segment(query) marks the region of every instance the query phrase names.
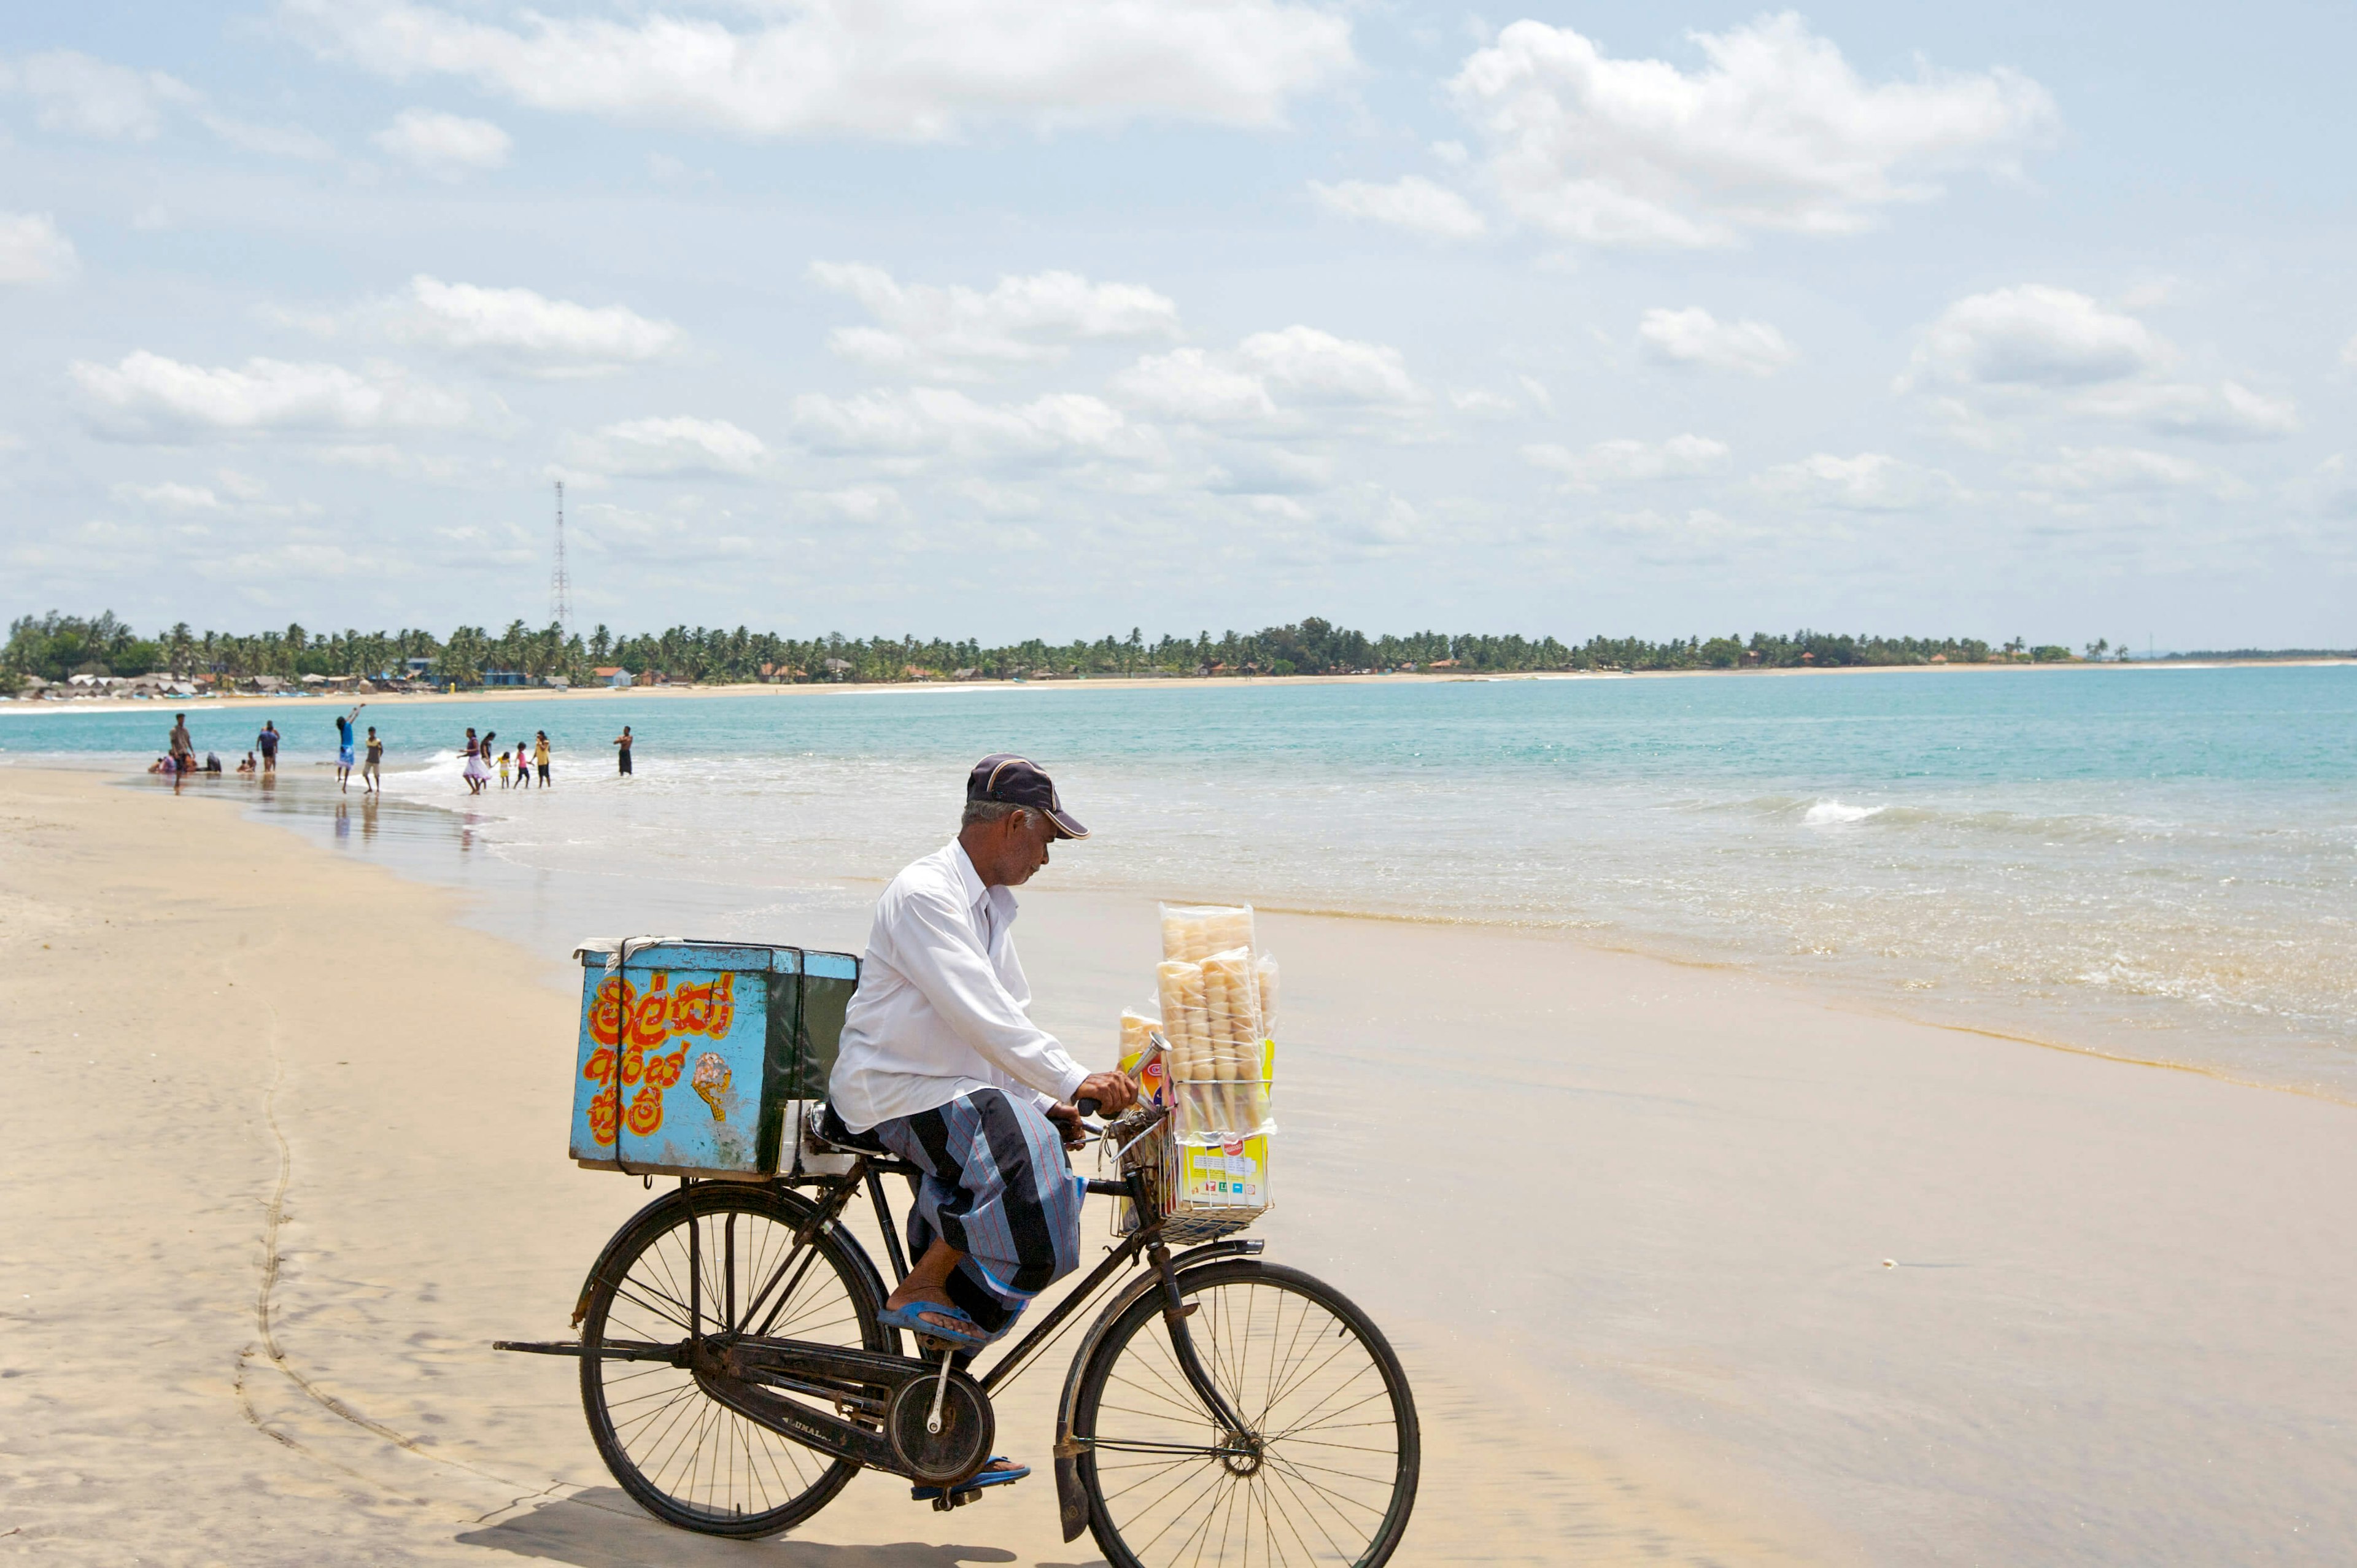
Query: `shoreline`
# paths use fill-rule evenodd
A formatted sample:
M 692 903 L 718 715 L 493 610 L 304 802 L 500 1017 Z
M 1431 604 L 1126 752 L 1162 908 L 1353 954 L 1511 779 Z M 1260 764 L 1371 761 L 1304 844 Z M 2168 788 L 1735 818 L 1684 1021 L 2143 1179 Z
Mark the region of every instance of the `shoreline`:
M 1666 933 L 1634 931 L 1610 922 L 1448 915 L 1308 904 L 1254 903 L 1263 915 L 1367 922 L 1433 933 L 1453 931 L 1566 943 L 1592 955 L 1614 955 L 1772 986 L 1817 1005 L 1910 1026 L 1939 1030 L 2127 1066 L 2195 1075 L 2235 1087 L 2296 1095 L 2341 1106 L 2357 1107 L 2357 1096 L 2319 1079 L 2266 1075 L 2206 1050 L 2198 1030 L 2185 1036 L 2193 1045 L 2176 1053 L 2103 1037 L 2099 1028 L 2072 1036 L 2066 1015 L 2029 1022 L 2007 1016 L 1988 997 L 1947 997 L 1936 990 L 1889 994 L 1878 980 L 1848 976 L 1815 977 L 1754 955 L 1718 957 L 1698 954 L 1689 941 Z M 320 818 L 338 797 L 324 794 L 329 763 L 317 759 L 282 770 L 279 778 L 299 792 L 274 807 L 251 779 L 241 780 L 248 792 L 235 797 L 250 815 L 322 794 L 307 813 Z M 1216 887 L 1137 884 L 1092 884 L 1085 896 L 1216 903 L 1229 895 Z M 480 809 L 459 797 L 449 800 L 400 800 L 400 810 L 431 812 L 455 833 Z M 889 874 L 830 871 L 818 874 L 820 882 L 848 888 L 880 889 Z M 118 787 L 163 788 L 164 781 L 95 762 L 79 770 L 103 774 Z M 0 752 L 0 767 L 66 768 L 49 757 L 18 765 Z M 402 874 L 436 887 L 452 886 L 447 879 L 421 869 Z M 856 941 L 865 927 L 844 939 Z
M 576 697 L 622 699 L 656 696 L 673 701 L 754 695 L 838 695 L 954 692 L 1005 692 L 1065 690 L 1203 689 L 1400 684 L 1461 684 L 1516 682 L 1890 675 L 1904 673 L 1982 673 L 2100 670 L 2126 671 L 2357 667 L 2357 659 L 2326 659 L 2155 660 L 1867 665 L 1805 668 L 1499 672 L 1422 671 L 1380 674 L 1264 676 L 1092 676 L 1035 681 L 671 684 L 612 687 L 494 687 L 451 693 L 378 693 L 361 698 L 370 705 L 418 705 L 559 700 Z M 248 708 L 338 706 L 354 693 L 307 695 L 227 693 L 174 699 L 81 698 L 57 700 L 0 699 L 0 718 L 12 714 L 156 712 L 173 710 L 178 703 Z
M 2357 1155 L 2342 1107 L 1857 1013 L 1760 978 L 1593 950 L 1558 937 L 1265 912 L 1263 940 L 1286 965 L 1281 1197 L 1263 1230 L 1274 1256 L 1333 1280 L 1366 1305 L 1407 1357 L 1426 1427 L 1426 1481 L 1403 1562 L 1622 1562 L 2214 1561 L 2231 1552 L 2301 1562 L 2300 1545 L 2357 1532 L 2357 1464 L 2340 1420 L 2357 1391 L 2341 1305 L 2357 1292 Z M 563 886 L 424 885 L 334 839 L 78 773 L 0 768 L 0 1000 L 104 1042 L 87 1064 L 57 1036 L 7 1045 L 27 1134 L 0 1188 L 25 1223 L 0 1251 L 38 1294 L 14 1306 L 6 1451 L 39 1502 L 22 1512 L 32 1541 L 118 1540 L 166 1563 L 211 1561 L 210 1541 L 242 1533 L 257 1560 L 373 1562 L 488 1548 L 579 1563 L 723 1561 L 719 1551 L 638 1517 L 597 1466 L 565 1377 L 483 1349 L 487 1338 L 557 1328 L 596 1246 L 645 1195 L 563 1159 L 574 1000 L 567 966 L 510 900 L 539 897 L 573 936 L 592 918 Z M 1154 904 L 1142 895 L 1027 892 L 1023 948 L 1043 1024 L 1092 1055 L 1151 970 Z M 950 1541 L 987 1541 L 1025 1563 L 1068 1563 L 1047 1487 L 938 1517 L 866 1478 L 795 1539 L 866 1545 L 860 1563 L 935 1568 Z M 1000 1427 L 1009 1451 L 1036 1462 L 1054 1378 L 1014 1388 Z M 856 947 L 867 897 L 791 914 L 791 940 Z M 161 1347 L 119 1363 L 75 1353 L 92 1336 L 146 1342 Z
M 1656 933 L 1655 940 L 1599 922 L 1438 915 L 1278 902 L 1254 904 L 1262 915 L 1365 922 L 1433 933 L 1454 932 L 1563 942 L 1588 954 L 1616 956 L 1770 986 L 1815 1005 L 1911 1027 L 1943 1031 L 2125 1066 L 2193 1075 L 2233 1087 L 2294 1095 L 2340 1106 L 2357 1107 L 2357 1097 L 2319 1079 L 2266 1076 L 2193 1051 L 2175 1055 L 2069 1035 L 2066 1018 L 2056 1016 L 2045 1029 L 2003 1020 L 1986 998 L 1960 998 L 1951 1005 L 1936 991 L 1889 995 L 1873 981 L 1837 977 L 1816 978 L 1751 957 L 1703 957 L 1674 937 Z M 231 797 L 251 821 L 277 811 L 297 819 L 275 823 L 317 840 L 316 827 L 340 797 L 347 804 L 365 797 L 328 793 L 329 761 L 316 759 L 285 768 L 277 777 L 296 792 L 274 801 L 252 778 L 223 773 L 219 781 L 239 783 L 247 792 Z M 44 757 L 20 763 L 0 752 L 0 767 L 102 776 L 114 787 L 167 789 L 166 781 L 98 759 L 79 767 L 70 759 Z M 1181 902 L 1216 902 L 1226 894 L 1192 886 L 1097 885 L 1084 890 L 1039 890 L 1052 897 L 1168 898 Z M 429 812 L 452 833 L 462 832 L 474 811 L 463 798 L 443 800 L 398 800 L 398 811 Z M 818 873 L 820 882 L 846 888 L 880 889 L 889 874 Z M 425 869 L 395 867 L 405 879 L 445 889 L 455 884 Z M 210 791 L 214 776 L 202 776 L 188 788 Z M 842 939 L 856 944 L 865 926 Z

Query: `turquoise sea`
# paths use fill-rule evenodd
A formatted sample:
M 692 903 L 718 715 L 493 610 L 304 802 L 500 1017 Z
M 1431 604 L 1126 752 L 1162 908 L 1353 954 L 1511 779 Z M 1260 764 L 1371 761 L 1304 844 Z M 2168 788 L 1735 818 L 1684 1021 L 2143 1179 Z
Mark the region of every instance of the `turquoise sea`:
M 1795 977 L 1896 1012 L 2357 1097 L 2357 667 L 2138 667 L 1266 686 L 1248 683 L 814 691 L 709 697 L 596 693 L 446 705 L 378 704 L 362 716 L 388 736 L 389 806 L 455 812 L 473 853 L 524 869 L 700 885 L 740 929 L 791 913 L 797 895 L 886 875 L 952 830 L 965 766 L 986 751 L 1017 750 L 1049 768 L 1093 837 L 1056 851 L 1053 884 L 1386 917 L 1561 929 L 1597 941 Z M 102 714 L 0 703 L 0 760 L 73 759 L 135 771 L 161 750 L 170 709 Z M 312 801 L 334 740 L 328 703 L 195 704 L 194 736 L 232 768 L 265 715 L 288 733 L 288 792 Z M 558 789 L 465 795 L 455 750 L 470 723 L 511 742 L 545 728 L 555 746 Z M 636 779 L 617 781 L 609 741 L 628 723 L 639 736 Z

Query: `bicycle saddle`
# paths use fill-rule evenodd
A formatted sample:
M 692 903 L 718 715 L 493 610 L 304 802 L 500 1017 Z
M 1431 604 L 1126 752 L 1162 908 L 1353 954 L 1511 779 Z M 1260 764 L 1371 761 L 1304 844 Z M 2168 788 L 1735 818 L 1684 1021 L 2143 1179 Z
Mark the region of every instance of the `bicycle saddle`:
M 877 1155 L 890 1154 L 871 1132 L 853 1133 L 842 1121 L 830 1101 L 813 1111 L 804 1125 L 808 1142 L 821 1145 L 823 1152 Z

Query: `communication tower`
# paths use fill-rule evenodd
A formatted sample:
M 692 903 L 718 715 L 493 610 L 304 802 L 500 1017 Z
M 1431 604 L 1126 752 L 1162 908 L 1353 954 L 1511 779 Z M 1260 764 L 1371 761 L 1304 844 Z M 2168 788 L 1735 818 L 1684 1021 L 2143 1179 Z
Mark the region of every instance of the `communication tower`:
M 554 484 L 555 497 L 555 513 L 554 544 L 554 564 L 550 592 L 550 610 L 552 621 L 569 635 L 571 625 L 570 585 L 565 554 L 564 514 L 564 482 L 558 479 Z

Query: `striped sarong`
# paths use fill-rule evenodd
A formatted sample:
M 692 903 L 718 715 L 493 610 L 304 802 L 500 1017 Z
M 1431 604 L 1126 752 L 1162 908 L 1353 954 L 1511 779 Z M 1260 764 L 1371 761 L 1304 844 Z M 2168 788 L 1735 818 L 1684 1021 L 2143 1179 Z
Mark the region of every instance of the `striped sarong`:
M 1034 1103 L 995 1088 L 979 1090 L 936 1108 L 880 1122 L 871 1134 L 891 1152 L 922 1169 L 907 1227 L 910 1260 L 920 1259 L 937 1235 L 966 1256 L 947 1282 L 947 1294 L 985 1330 L 997 1334 L 1041 1291 L 1078 1268 L 1083 1179 L 1072 1173 L 1057 1128 Z

